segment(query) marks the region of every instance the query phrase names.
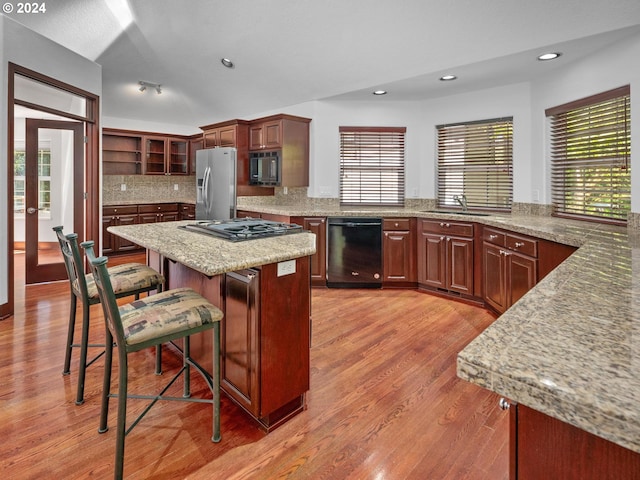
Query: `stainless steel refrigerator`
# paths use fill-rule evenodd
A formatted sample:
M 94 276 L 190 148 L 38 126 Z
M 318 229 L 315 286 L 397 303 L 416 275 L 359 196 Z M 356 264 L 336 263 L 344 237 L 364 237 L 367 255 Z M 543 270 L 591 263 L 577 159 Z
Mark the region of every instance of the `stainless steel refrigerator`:
M 236 149 L 231 147 L 220 147 L 211 149 L 197 150 L 196 155 L 196 220 L 224 220 L 236 217 Z

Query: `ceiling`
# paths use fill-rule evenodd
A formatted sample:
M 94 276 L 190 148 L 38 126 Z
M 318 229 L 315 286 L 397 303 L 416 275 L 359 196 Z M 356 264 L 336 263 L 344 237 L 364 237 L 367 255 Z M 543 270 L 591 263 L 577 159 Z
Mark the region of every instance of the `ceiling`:
M 46 3 L 47 13 L 36 15 L 6 14 L 29 28 L 100 64 L 103 72 L 102 113 L 108 117 L 143 120 L 195 127 L 233 118 L 253 118 L 257 114 L 315 100 L 332 99 L 373 101 L 372 90 L 385 89 L 389 94 L 375 97 L 375 101 L 413 101 L 528 80 L 548 73 L 623 38 L 640 32 L 640 2 L 636 0 L 446 0 L 403 0 L 395 3 L 388 0 L 188 0 L 60 0 Z M 546 51 L 560 51 L 564 55 L 551 62 L 538 62 L 535 56 Z M 137 83 L 141 80 L 163 85 L 161 96 L 152 88 L 140 93 Z M 453 83 L 437 80 L 447 72 L 459 76 Z M 223 66 L 219 59 L 229 57 L 236 65 L 232 70 Z

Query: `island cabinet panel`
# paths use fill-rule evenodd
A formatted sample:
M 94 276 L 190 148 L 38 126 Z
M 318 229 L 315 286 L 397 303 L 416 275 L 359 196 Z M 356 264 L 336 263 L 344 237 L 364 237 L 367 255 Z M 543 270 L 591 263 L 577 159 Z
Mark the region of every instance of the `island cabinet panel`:
M 389 286 L 411 286 L 415 287 L 417 283 L 416 262 L 416 237 L 415 230 L 416 221 L 412 218 L 387 218 L 383 220 L 383 284 Z
M 151 259 L 152 265 L 167 273 L 169 288 L 191 287 L 223 310 L 221 342 L 221 387 L 225 394 L 244 410 L 268 433 L 305 408 L 305 396 L 310 386 L 310 306 L 309 257 L 295 258 L 295 272 L 286 274 L 278 271 L 278 264 L 271 264 L 212 277 L 208 277 L 179 263 Z M 212 332 L 204 332 L 191 338 L 192 357 L 207 370 L 211 368 Z
M 510 480 L 548 480 L 552 479 L 575 480 L 605 480 L 640 479 L 640 454 L 520 404 L 510 406 L 510 449 L 511 455 Z
M 254 268 L 242 271 L 226 273 L 225 278 L 224 293 L 225 303 L 225 319 L 223 323 L 221 352 L 222 356 L 221 375 L 221 382 L 224 389 L 247 411 L 256 417 L 260 417 L 259 366 L 258 362 L 260 357 L 259 328 L 260 323 L 258 316 L 260 312 L 259 292 L 260 288 L 260 272 Z
M 420 286 L 472 297 L 474 292 L 473 288 L 474 284 L 474 224 L 435 220 L 420 220 L 420 224 L 418 236 L 418 282 Z
M 316 253 L 310 257 L 310 270 L 311 282 L 313 286 L 326 286 L 326 251 L 327 247 L 326 242 L 326 217 L 292 217 L 290 222 L 303 226 L 303 228 L 315 234 L 316 238 Z

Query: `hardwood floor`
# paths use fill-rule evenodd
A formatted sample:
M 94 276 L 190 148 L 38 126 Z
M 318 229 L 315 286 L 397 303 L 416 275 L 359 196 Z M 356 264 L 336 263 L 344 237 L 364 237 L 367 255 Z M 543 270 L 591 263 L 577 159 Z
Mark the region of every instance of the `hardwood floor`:
M 508 479 L 508 414 L 498 408 L 498 396 L 458 379 L 455 374 L 455 354 L 492 322 L 494 317 L 480 308 L 417 292 L 402 290 L 357 290 L 313 289 L 313 332 L 311 354 L 311 389 L 307 397 L 308 409 L 266 436 L 229 399 L 222 397 L 222 442 L 211 443 L 211 409 L 206 405 L 169 402 L 158 403 L 126 439 L 125 476 L 132 479 L 415 479 Z M 74 405 L 77 369 L 73 363 L 71 376 L 61 376 L 68 311 L 68 283 L 56 283 L 27 287 L 16 285 L 16 316 L 0 322 L 0 430 L 3 439 L 0 460 L 3 476 L 8 479 L 79 478 L 112 478 L 115 402 L 110 410 L 110 431 L 97 434 L 102 359 L 88 369 L 84 405 Z M 179 367 L 178 357 L 166 352 L 163 377 L 153 375 L 154 359 L 153 350 L 137 355 L 131 387 L 149 393 Z M 93 306 L 91 342 L 99 342 L 104 330 L 100 305 Z M 144 402 L 129 403 L 131 417 L 145 407 Z M 202 380 L 193 375 L 194 395 L 205 388 Z

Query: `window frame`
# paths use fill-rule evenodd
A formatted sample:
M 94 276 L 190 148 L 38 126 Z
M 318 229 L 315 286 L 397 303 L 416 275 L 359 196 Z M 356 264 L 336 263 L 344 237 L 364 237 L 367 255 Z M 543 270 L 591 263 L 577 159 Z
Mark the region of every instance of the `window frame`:
M 608 224 L 626 225 L 628 215 L 631 211 L 631 151 L 630 86 L 627 85 L 544 110 L 548 121 L 550 180 L 552 215 L 557 217 Z M 585 175 L 574 173 L 579 169 L 586 171 L 590 170 L 599 186 L 608 183 L 611 189 L 604 191 L 603 196 L 609 200 L 608 208 L 612 211 L 605 213 L 597 203 L 588 203 L 588 199 L 598 195 L 594 185 L 589 187 Z M 565 188 L 567 182 L 577 182 L 582 176 L 582 188 L 573 190 Z M 624 178 L 614 180 L 613 173 L 616 167 L 625 172 Z M 580 135 L 568 131 L 567 124 L 573 125 L 574 129 L 583 128 Z M 585 198 L 582 204 L 577 200 L 566 201 L 569 196 Z M 614 144 L 613 148 L 600 140 L 611 138 Z M 628 191 L 615 191 L 615 188 L 623 187 L 625 182 L 628 186 Z M 568 147 L 562 143 L 572 142 Z M 620 205 L 627 206 L 622 211 Z M 573 155 L 568 149 L 573 148 Z M 615 214 L 616 210 L 622 213 Z
M 340 205 L 349 206 L 388 206 L 403 207 L 405 202 L 405 147 L 406 127 L 359 127 L 339 126 L 340 155 L 340 166 L 339 170 L 340 180 L 339 195 Z M 354 175 L 351 182 L 347 182 L 350 173 Z M 379 142 L 376 149 L 375 141 Z
M 512 116 L 446 124 L 436 126 L 436 201 L 438 208 L 463 209 L 454 199 L 454 195 L 465 194 L 468 210 L 499 212 L 510 212 L 513 204 L 513 118 Z M 507 136 L 497 136 L 496 132 L 506 129 Z M 466 176 L 478 179 L 465 181 Z M 494 182 L 493 189 L 489 185 L 490 180 Z
M 39 217 L 45 220 L 51 218 L 51 151 L 49 147 L 38 147 L 38 199 Z M 13 176 L 14 185 L 13 206 L 15 218 L 24 218 L 26 205 L 26 175 L 16 175 L 14 166 L 14 178 Z M 14 150 L 14 165 L 18 154 L 22 154 L 22 159 L 26 161 L 26 152 L 24 146 L 18 147 Z M 17 195 L 16 182 L 21 182 L 23 195 Z M 16 198 L 22 198 L 22 209 L 16 209 Z M 49 198 L 45 205 L 43 198 L 43 193 L 48 194 Z M 49 169 L 48 175 L 41 175 L 45 166 Z M 47 189 L 42 188 L 43 181 L 47 184 Z M 46 156 L 47 162 L 44 162 Z

